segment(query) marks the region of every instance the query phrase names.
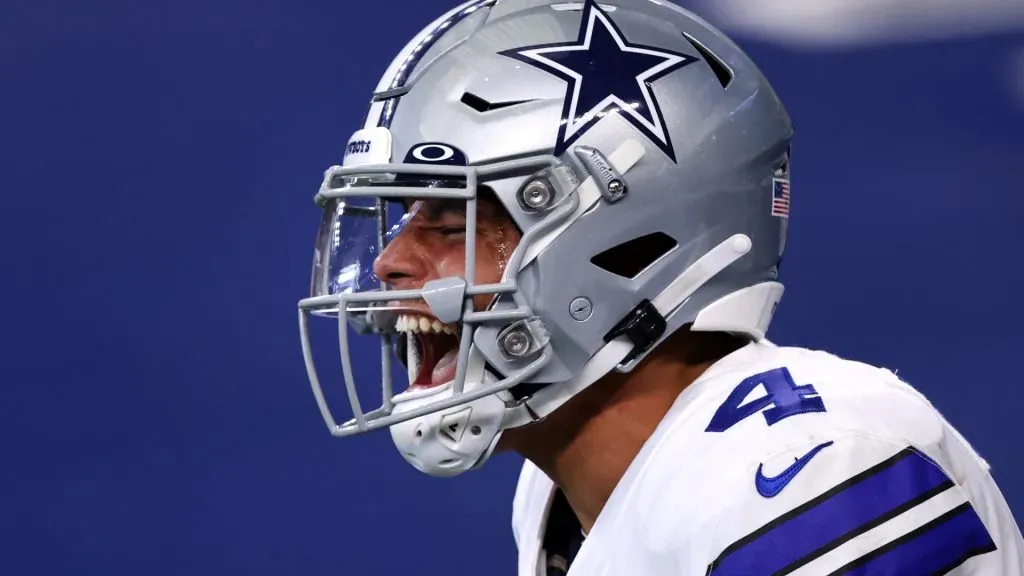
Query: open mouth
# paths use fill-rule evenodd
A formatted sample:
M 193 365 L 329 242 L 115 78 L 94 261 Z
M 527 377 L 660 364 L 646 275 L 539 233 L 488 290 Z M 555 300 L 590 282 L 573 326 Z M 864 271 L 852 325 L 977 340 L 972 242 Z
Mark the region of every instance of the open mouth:
M 398 358 L 406 366 L 411 388 L 428 388 L 442 385 L 454 380 L 455 376 L 459 345 L 459 324 L 443 324 L 435 318 L 419 314 L 402 314 L 397 317 L 395 328 L 399 335 L 396 348 Z

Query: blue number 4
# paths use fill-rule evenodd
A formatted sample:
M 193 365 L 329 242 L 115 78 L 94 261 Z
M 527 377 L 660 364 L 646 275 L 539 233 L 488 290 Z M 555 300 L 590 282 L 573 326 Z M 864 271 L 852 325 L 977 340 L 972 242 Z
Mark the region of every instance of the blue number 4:
M 812 384 L 800 385 L 796 384 L 787 368 L 783 367 L 746 378 L 733 391 L 716 412 L 706 430 L 708 432 L 723 432 L 748 417 L 762 411 L 769 426 L 791 416 L 806 413 L 827 411 L 824 404 Z M 759 385 L 763 385 L 767 395 L 742 405 L 739 404 Z

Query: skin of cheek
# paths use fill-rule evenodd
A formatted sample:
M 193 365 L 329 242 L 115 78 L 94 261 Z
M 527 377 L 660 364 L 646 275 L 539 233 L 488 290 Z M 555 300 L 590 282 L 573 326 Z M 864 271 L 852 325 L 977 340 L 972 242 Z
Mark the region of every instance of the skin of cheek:
M 492 225 L 479 232 L 477 240 L 476 276 L 475 283 L 480 284 L 500 283 L 509 256 L 514 250 L 519 240 L 519 234 L 513 227 L 510 232 L 505 225 Z M 463 246 L 454 247 L 429 250 L 434 269 L 432 276 L 438 278 L 465 274 L 465 250 Z M 486 309 L 494 296 L 485 294 L 473 297 L 474 309 L 478 311 Z

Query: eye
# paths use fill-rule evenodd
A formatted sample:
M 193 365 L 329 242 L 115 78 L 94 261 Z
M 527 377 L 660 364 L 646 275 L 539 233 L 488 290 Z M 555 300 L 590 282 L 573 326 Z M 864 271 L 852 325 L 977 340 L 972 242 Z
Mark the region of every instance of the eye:
M 461 235 L 465 234 L 465 226 L 445 226 L 439 228 L 439 232 L 445 237 L 449 237 Z

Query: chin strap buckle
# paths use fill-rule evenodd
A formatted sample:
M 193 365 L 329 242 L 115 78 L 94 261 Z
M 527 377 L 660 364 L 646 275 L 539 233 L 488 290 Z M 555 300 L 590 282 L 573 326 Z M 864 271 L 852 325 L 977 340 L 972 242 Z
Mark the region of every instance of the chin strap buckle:
M 635 358 L 649 349 L 657 342 L 666 331 L 667 323 L 665 318 L 648 299 L 644 299 L 609 331 L 603 338 L 606 343 L 616 339 L 623 335 L 627 336 L 634 346 L 630 353 L 620 363 L 627 364 Z

